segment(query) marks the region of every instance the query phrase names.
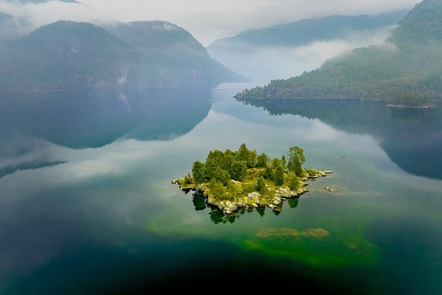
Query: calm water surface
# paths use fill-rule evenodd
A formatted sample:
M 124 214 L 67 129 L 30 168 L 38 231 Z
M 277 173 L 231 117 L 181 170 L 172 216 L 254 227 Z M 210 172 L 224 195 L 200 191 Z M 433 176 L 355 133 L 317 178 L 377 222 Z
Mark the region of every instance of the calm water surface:
M 441 166 L 442 128 L 440 110 L 414 112 L 411 117 L 383 107 L 363 105 L 353 102 L 346 106 L 328 105 L 322 113 L 318 105 L 274 106 L 255 107 L 238 102 L 231 96 L 249 85 L 226 84 L 209 91 L 153 95 L 131 94 L 113 94 L 115 106 L 110 103 L 100 112 L 98 98 L 83 100 L 86 105 L 77 115 L 37 102 L 30 112 L 17 119 L 11 115 L 3 124 L 0 165 L 0 294 L 158 294 L 167 291 L 191 290 L 197 294 L 219 290 L 258 291 L 265 287 L 273 288 L 288 287 L 294 292 L 309 294 L 313 291 L 330 294 L 442 294 L 442 173 Z M 204 161 L 209 150 L 237 150 L 242 143 L 272 157 L 281 157 L 294 145 L 303 148 L 306 159 L 305 167 L 334 170 L 330 176 L 308 182 L 309 191 L 297 200 L 286 201 L 280 213 L 268 209 L 242 213 L 228 219 L 207 208 L 195 206 L 192 194 L 184 194 L 170 181 L 189 173 L 194 160 Z M 325 191 L 324 186 L 336 188 L 336 194 Z M 366 118 L 357 112 L 378 114 Z

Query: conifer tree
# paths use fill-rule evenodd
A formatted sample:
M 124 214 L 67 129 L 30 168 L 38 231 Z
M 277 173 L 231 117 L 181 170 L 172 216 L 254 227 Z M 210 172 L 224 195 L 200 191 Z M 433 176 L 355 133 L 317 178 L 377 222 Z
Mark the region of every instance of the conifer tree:
M 301 176 L 302 172 L 302 166 L 305 162 L 305 158 L 303 153 L 303 149 L 300 148 L 296 146 L 294 146 L 289 148 L 289 151 L 287 155 L 288 157 L 288 161 L 287 166 L 288 170 L 294 172 L 297 176 Z

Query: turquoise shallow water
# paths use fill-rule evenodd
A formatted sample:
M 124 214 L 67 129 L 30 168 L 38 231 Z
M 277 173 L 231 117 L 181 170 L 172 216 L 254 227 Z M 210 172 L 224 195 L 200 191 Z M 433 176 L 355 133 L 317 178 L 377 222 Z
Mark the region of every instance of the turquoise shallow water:
M 188 289 L 200 293 L 220 288 L 247 291 L 260 290 L 263 285 L 276 287 L 286 285 L 310 293 L 314 291 L 344 294 L 438 294 L 442 280 L 442 175 L 437 150 L 441 141 L 439 113 L 414 113 L 411 121 L 395 111 L 356 103 L 328 105 L 323 113 L 316 105 L 283 106 L 269 106 L 265 109 L 237 102 L 232 96 L 246 85 L 226 84 L 210 91 L 191 94 L 192 102 L 183 103 L 184 93 L 165 97 L 169 100 L 165 109 L 153 98 L 138 103 L 129 93 L 123 101 L 152 112 L 137 113 L 137 118 L 128 123 L 121 114 L 113 109 L 114 119 L 101 116 L 96 121 L 71 118 L 78 128 L 57 126 L 55 134 L 38 127 L 19 129 L 26 132 L 2 142 L 0 192 L 0 294 L 150 294 Z M 276 213 L 269 209 L 243 213 L 231 218 L 215 219 L 210 209 L 196 210 L 190 193 L 185 195 L 170 181 L 188 173 L 194 160 L 204 160 L 209 150 L 235 150 L 244 142 L 249 148 L 277 157 L 284 155 L 293 144 L 302 147 L 307 159 L 304 167 L 334 170 L 330 176 L 308 182 L 308 192 L 297 200 L 285 202 L 281 213 Z M 361 108 L 378 115 L 374 121 L 362 116 Z M 95 126 L 88 136 L 80 136 L 82 126 Z M 324 186 L 336 188 L 336 194 L 325 191 Z M 421 173 L 424 164 L 428 173 Z M 233 288 L 232 281 L 241 283 Z M 20 126 L 30 125 L 22 120 Z

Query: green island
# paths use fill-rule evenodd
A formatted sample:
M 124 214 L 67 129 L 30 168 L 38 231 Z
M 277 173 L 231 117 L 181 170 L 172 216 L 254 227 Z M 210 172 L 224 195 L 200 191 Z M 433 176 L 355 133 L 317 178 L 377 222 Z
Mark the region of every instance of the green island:
M 271 158 L 264 153 L 258 155 L 256 150 L 249 150 L 244 142 L 237 151 L 227 150 L 223 152 L 218 150 L 210 151 L 205 162 L 195 161 L 192 166 L 192 172 L 176 180 L 172 180 L 172 184 L 178 184 L 180 189 L 185 192 L 193 191 L 204 196 L 207 205 L 217 208 L 225 215 L 229 215 L 241 209 L 250 209 L 264 207 L 268 207 L 274 210 L 281 210 L 284 199 L 291 198 L 296 198 L 307 191 L 306 186 L 306 180 L 325 176 L 333 172 L 328 170 L 307 169 L 302 167 L 305 161 L 303 149 L 297 146 L 290 147 L 286 156 Z

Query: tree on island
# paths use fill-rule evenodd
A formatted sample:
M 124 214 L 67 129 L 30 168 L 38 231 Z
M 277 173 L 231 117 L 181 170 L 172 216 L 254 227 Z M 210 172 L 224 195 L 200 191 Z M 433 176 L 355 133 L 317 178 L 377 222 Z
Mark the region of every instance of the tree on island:
M 297 177 L 298 176 L 301 176 L 303 170 L 302 167 L 305 161 L 305 158 L 302 149 L 296 146 L 294 146 L 289 148 L 288 156 L 289 158 L 287 165 L 288 170 L 295 173 Z
M 223 152 L 218 150 L 210 151 L 205 162 L 195 161 L 192 166 L 192 173 L 172 182 L 179 184 L 181 189 L 187 192 L 191 190 L 201 193 L 207 198 L 207 203 L 218 208 L 225 214 L 229 214 L 241 208 L 259 207 L 268 206 L 274 208 L 282 205 L 282 199 L 296 197 L 305 192 L 305 179 L 310 178 L 324 176 L 331 171 L 320 171 L 313 169 L 308 170 L 302 167 L 305 161 L 303 149 L 297 146 L 290 147 L 288 153 L 280 158 L 272 158 L 264 153 L 258 155 L 256 150 L 249 150 L 244 142 L 237 151 L 227 150 Z
M 297 177 L 302 176 L 303 169 L 302 166 L 305 161 L 302 149 L 296 146 L 289 148 L 288 159 L 287 165 L 285 155 L 281 158 L 271 158 L 264 153 L 257 156 L 256 150 L 249 150 L 244 142 L 237 151 L 233 152 L 229 150 L 222 152 L 218 150 L 210 151 L 206 159 L 205 163 L 198 161 L 194 162 L 192 169 L 191 181 L 197 183 L 209 183 L 214 180 L 221 183 L 226 187 L 230 180 L 243 181 L 250 169 L 265 169 L 264 173 L 258 177 L 265 179 L 274 181 L 278 185 L 283 185 L 285 180 L 285 173 L 290 172 L 294 172 Z

